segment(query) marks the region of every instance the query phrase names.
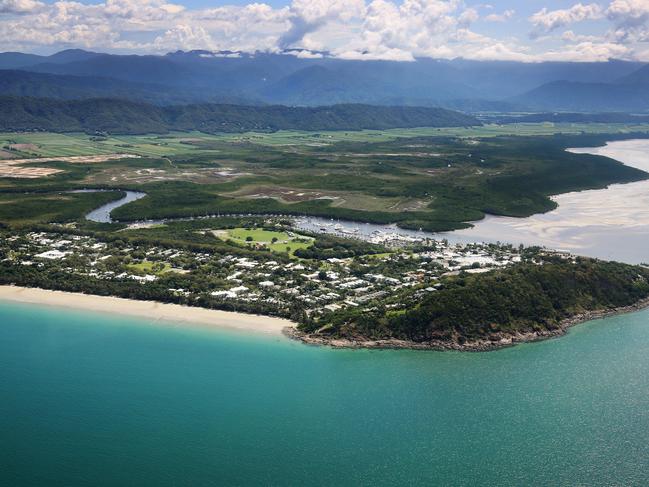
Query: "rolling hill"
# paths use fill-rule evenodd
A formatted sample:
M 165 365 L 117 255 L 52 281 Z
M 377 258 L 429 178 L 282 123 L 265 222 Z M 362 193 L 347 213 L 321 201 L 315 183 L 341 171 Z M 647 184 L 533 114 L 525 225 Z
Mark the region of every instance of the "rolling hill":
M 405 127 L 441 127 L 481 125 L 477 119 L 461 113 L 438 108 L 372 106 L 355 104 L 316 107 L 254 106 L 204 104 L 180 105 L 161 107 L 134 101 L 107 98 L 65 101 L 41 98 L 1 96 L 0 101 L 0 131 L 106 132 L 121 134 L 164 133 L 173 130 L 187 131 L 196 130 L 208 133 L 258 131 L 271 132 L 284 129 L 313 130 L 342 130 L 381 129 Z

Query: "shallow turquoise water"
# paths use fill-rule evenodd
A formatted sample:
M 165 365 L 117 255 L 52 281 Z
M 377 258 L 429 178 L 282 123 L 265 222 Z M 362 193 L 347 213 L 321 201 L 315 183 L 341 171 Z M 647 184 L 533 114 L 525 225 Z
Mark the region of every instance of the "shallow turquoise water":
M 649 482 L 649 311 L 581 325 L 564 338 L 488 353 L 474 354 L 398 351 L 340 351 L 305 346 L 282 339 L 227 332 L 149 325 L 135 319 L 0 303 L 0 484 L 15 486 L 135 485 L 140 486 L 263 484 L 273 485 L 645 485 Z

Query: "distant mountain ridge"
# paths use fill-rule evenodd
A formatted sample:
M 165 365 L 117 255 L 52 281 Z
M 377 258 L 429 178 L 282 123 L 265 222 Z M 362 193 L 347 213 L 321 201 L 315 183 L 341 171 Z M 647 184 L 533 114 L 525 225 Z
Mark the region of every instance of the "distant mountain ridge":
M 0 53 L 0 69 L 18 69 L 37 65 L 43 63 L 49 63 L 53 64 L 66 63 L 87 60 L 100 54 L 92 52 L 77 49 L 70 49 L 58 52 L 49 56 L 43 56 L 32 54 L 28 54 L 17 52 L 8 52 Z
M 520 96 L 511 98 L 509 101 L 515 104 L 520 104 L 536 110 L 585 111 L 593 112 L 598 111 L 617 111 L 630 112 L 649 111 L 649 64 L 631 73 L 609 82 L 572 82 L 563 80 L 551 82 L 543 85 Z
M 534 110 L 546 110 L 590 112 L 609 111 L 636 112 L 649 111 L 649 83 L 626 84 L 612 83 L 585 83 L 562 81 L 556 81 L 542 86 L 520 96 L 507 100 L 517 106 L 524 106 Z
M 117 99 L 57 100 L 42 98 L 0 96 L 0 131 L 106 132 L 115 134 L 165 133 L 173 130 L 184 131 L 200 131 L 208 133 L 258 131 L 273 132 L 279 130 L 350 130 L 419 127 L 445 127 L 482 125 L 476 118 L 460 113 L 439 108 L 417 107 L 393 107 L 352 104 L 315 107 L 253 106 L 207 104 L 177 105 L 162 107 L 144 103 Z
M 232 96 L 213 94 L 195 90 L 170 87 L 165 85 L 134 82 L 104 77 L 68 75 L 64 75 L 16 70 L 0 70 L 0 95 L 61 99 L 65 100 L 95 98 L 118 98 L 136 100 L 159 105 L 208 102 L 213 103 L 246 104 L 259 104 L 258 101 Z
M 638 70 L 618 80 L 618 83 L 628 85 L 637 85 L 649 86 L 649 65 L 646 65 Z
M 512 111 L 541 110 L 577 111 L 606 111 L 649 110 L 649 104 L 642 95 L 642 88 L 646 89 L 649 69 L 644 63 L 614 60 L 598 63 L 577 63 L 561 62 L 527 63 L 503 61 L 440 60 L 424 58 L 409 62 L 341 60 L 320 51 L 307 59 L 289 53 L 245 53 L 229 51 L 179 51 L 163 55 L 119 55 L 69 50 L 49 56 L 15 53 L 0 53 L 0 69 L 46 74 L 53 76 L 71 76 L 104 79 L 96 96 L 122 96 L 120 92 L 129 88 L 123 83 L 133 83 L 131 98 L 161 104 L 234 100 L 239 103 L 311 106 L 352 103 L 383 105 L 438 106 L 469 111 L 478 110 Z M 0 94 L 11 95 L 25 94 L 70 99 L 75 90 L 63 90 L 64 81 L 43 77 L 26 79 L 23 89 L 4 81 Z M 79 86 L 79 99 L 94 95 L 89 86 Z M 9 74 L 0 71 L 0 83 Z M 143 84 L 149 95 L 143 99 Z M 106 80 L 114 80 L 113 88 Z

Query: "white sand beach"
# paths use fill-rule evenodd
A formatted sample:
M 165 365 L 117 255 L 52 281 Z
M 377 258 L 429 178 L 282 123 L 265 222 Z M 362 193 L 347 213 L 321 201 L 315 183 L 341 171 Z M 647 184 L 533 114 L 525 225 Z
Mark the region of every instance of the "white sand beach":
M 260 333 L 275 334 L 280 335 L 283 328 L 295 326 L 295 323 L 285 319 L 256 315 L 207 309 L 147 301 L 142 301 L 111 297 L 90 295 L 84 294 L 5 285 L 0 287 L 0 300 L 91 311 L 95 312 L 117 314 L 145 319 L 150 322 L 159 322 L 175 324 L 196 324 L 205 326 L 234 329 Z

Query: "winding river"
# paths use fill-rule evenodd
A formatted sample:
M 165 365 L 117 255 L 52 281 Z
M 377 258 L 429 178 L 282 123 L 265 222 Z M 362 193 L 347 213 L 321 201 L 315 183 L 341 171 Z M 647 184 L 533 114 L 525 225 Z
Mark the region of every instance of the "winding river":
M 106 204 L 92 211 L 85 216 L 87 220 L 99 223 L 113 223 L 111 216 L 111 212 L 115 209 L 142 198 L 146 196 L 146 193 L 126 190 L 124 192 L 125 196 L 112 202 Z M 103 191 L 120 191 L 118 190 L 106 190 L 85 189 L 81 190 L 71 191 L 74 193 L 105 192 Z

